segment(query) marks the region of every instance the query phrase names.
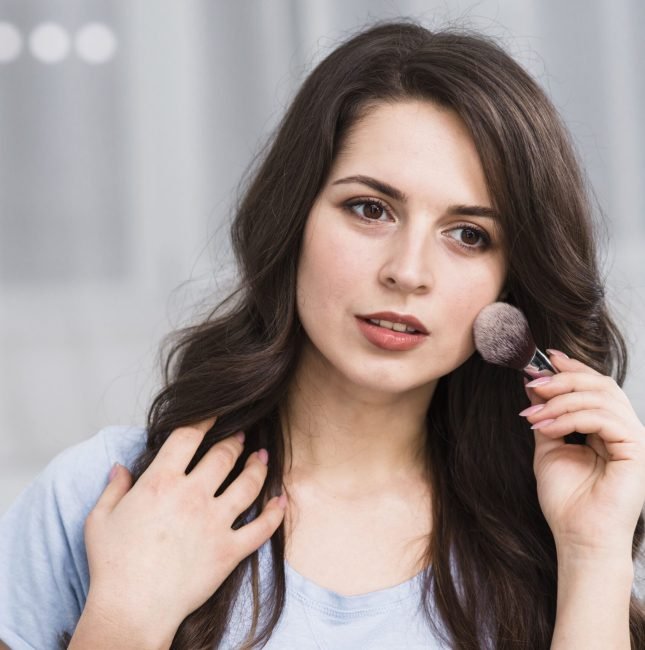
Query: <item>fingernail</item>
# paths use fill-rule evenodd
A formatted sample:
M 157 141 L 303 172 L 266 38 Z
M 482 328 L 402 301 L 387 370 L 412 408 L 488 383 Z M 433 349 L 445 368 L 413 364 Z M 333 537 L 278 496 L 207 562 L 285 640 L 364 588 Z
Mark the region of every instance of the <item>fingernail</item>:
M 284 493 L 279 496 L 278 503 L 281 509 L 285 510 L 287 505 L 287 498 L 285 494 Z
M 550 382 L 554 378 L 551 376 L 544 376 L 533 380 L 526 384 L 526 387 L 530 387 L 531 388 L 541 386 L 546 384 Z
M 234 436 L 240 443 L 244 443 L 245 437 L 245 436 L 244 432 L 240 431 L 236 433 L 235 432 Z
M 268 464 L 268 452 L 266 449 L 262 448 L 263 449 L 258 450 L 257 454 L 261 462 L 266 465 Z
M 529 416 L 534 414 L 538 412 L 543 409 L 545 405 L 543 404 L 536 404 L 538 405 L 533 405 L 525 409 L 518 414 L 521 416 Z
M 561 351 L 554 349 L 546 349 L 547 354 L 551 356 L 551 355 L 566 358 L 570 358 L 567 354 Z
M 538 429 L 547 425 L 555 421 L 555 419 L 551 418 L 553 419 L 548 419 L 538 422 L 531 426 L 531 429 Z
M 111 482 L 116 475 L 118 471 L 120 464 L 115 462 L 112 467 L 109 474 L 108 481 L 109 482 Z

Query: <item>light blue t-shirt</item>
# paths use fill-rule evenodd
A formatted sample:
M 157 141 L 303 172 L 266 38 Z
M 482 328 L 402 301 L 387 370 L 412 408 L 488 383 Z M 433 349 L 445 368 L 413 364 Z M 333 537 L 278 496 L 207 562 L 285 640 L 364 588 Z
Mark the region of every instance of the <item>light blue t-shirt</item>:
M 115 461 L 129 468 L 146 443 L 145 429 L 130 427 L 108 427 L 87 440 L 60 453 L 22 493 L 0 520 L 0 638 L 13 650 L 57 650 L 57 635 L 63 631 L 73 632 L 83 609 L 89 586 L 89 574 L 83 536 L 84 521 L 106 486 L 109 472 Z M 285 561 L 287 597 L 281 618 L 265 648 L 272 650 L 353 650 L 367 648 L 374 650 L 433 649 L 444 648 L 426 622 L 420 606 L 421 574 L 394 587 L 355 596 L 344 596 L 321 587 L 299 574 Z M 230 650 L 237 648 L 248 630 L 251 593 L 248 580 L 243 585 L 232 612 L 231 622 L 220 648 Z M 260 548 L 260 579 L 269 570 L 270 546 L 269 541 Z

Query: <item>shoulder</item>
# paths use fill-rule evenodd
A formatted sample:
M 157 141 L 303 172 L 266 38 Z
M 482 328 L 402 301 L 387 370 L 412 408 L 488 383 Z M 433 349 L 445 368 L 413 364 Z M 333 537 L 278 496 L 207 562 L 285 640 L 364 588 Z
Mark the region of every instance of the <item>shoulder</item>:
M 0 609 L 0 638 L 14 648 L 33 648 L 56 647 L 55 635 L 65 630 L 73 630 L 83 608 L 89 588 L 89 573 L 84 542 L 84 524 L 86 518 L 106 486 L 111 465 L 116 462 L 130 468 L 146 444 L 146 430 L 140 427 L 115 426 L 104 428 L 91 437 L 60 452 L 24 490 L 0 519 Z
M 52 459 L 40 477 L 53 477 L 62 470 L 74 469 L 81 472 L 80 477 L 85 475 L 84 468 L 111 465 L 110 461 L 131 464 L 145 445 L 146 437 L 146 431 L 143 427 L 127 426 L 110 426 L 100 430 L 94 435 L 65 449 Z
M 105 428 L 89 438 L 65 449 L 55 456 L 22 492 L 1 519 L 3 538 L 7 531 L 7 520 L 15 520 L 17 511 L 30 512 L 34 507 L 41 510 L 46 518 L 54 513 L 46 508 L 55 507 L 58 515 L 65 519 L 67 514 L 75 513 L 86 514 L 93 506 L 107 484 L 108 472 L 115 461 L 130 468 L 145 446 L 146 438 L 146 430 L 140 427 L 113 426 Z
M 64 450 L 52 459 L 41 473 L 25 491 L 24 495 L 28 501 L 36 497 L 48 497 L 64 520 L 85 517 L 93 507 L 106 486 L 110 468 L 116 462 L 130 468 L 145 445 L 146 433 L 145 429 L 139 427 L 111 426 L 101 430 L 93 436 Z
M 43 472 L 36 478 L 36 482 L 52 485 L 64 489 L 78 490 L 84 492 L 85 488 L 92 487 L 102 483 L 101 491 L 105 486 L 110 468 L 116 461 L 130 468 L 146 444 L 146 430 L 140 427 L 112 426 L 102 429 L 93 436 L 62 451 L 48 464 Z M 100 476 L 105 471 L 105 476 Z

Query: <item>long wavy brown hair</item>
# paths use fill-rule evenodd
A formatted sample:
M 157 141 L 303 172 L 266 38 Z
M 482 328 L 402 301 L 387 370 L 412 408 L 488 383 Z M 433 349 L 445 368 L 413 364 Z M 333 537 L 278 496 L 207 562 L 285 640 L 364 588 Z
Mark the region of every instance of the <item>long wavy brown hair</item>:
M 238 476 L 249 454 L 263 446 L 271 453 L 267 479 L 255 503 L 236 520 L 235 527 L 258 512 L 270 497 L 281 492 L 286 433 L 280 418 L 306 336 L 296 311 L 296 274 L 306 219 L 351 128 L 377 103 L 421 98 L 454 110 L 466 124 L 479 152 L 493 206 L 500 215 L 508 264 L 507 300 L 525 312 L 538 346 L 560 348 L 622 384 L 626 371 L 626 345 L 607 309 L 599 265 L 596 225 L 584 177 L 569 135 L 552 103 L 534 80 L 494 39 L 462 28 L 431 31 L 409 20 L 374 24 L 342 43 L 310 73 L 245 181 L 232 226 L 232 242 L 239 267 L 239 286 L 196 324 L 173 334 L 164 358 L 165 385 L 149 407 L 147 445 L 132 472 L 137 481 L 174 428 L 217 415 L 217 420 L 186 471 L 216 442 L 241 429 L 247 433 L 244 452 L 218 494 Z M 456 648 L 545 649 L 550 647 L 556 611 L 557 563 L 553 536 L 539 506 L 533 469 L 534 438 L 527 422 L 516 414 L 528 403 L 519 373 L 487 364 L 475 352 L 464 364 L 440 379 L 427 413 L 426 466 L 432 494 L 432 532 L 428 536 L 422 600 L 430 624 L 433 601 L 443 623 L 448 644 Z M 209 600 L 182 621 L 171 646 L 175 650 L 198 650 L 217 647 L 224 636 L 231 607 L 249 570 L 254 598 L 251 629 L 244 648 L 263 647 L 277 622 L 285 604 L 284 525 L 270 539 L 272 582 L 269 600 L 259 602 L 258 551 L 242 561 Z M 633 595 L 630 610 L 632 648 L 645 648 L 645 612 Z M 634 554 L 639 550 L 644 531 L 641 515 L 634 536 Z

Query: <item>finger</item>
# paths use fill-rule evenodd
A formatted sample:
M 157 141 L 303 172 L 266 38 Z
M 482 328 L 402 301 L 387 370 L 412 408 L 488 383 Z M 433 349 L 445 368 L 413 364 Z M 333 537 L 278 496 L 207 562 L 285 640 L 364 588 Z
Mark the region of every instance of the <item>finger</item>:
M 536 405 L 538 404 L 545 403 L 547 400 L 541 397 L 531 388 L 527 388 L 526 384 L 530 381 L 524 376 L 524 384 L 525 392 L 532 405 Z
M 617 403 L 613 396 L 603 391 L 585 391 L 581 392 L 574 392 L 557 395 L 541 405 L 542 409 L 528 408 L 519 413 L 532 424 L 548 419 L 554 419 L 564 414 L 587 409 L 603 409 L 617 413 L 624 410 L 622 403 Z
M 113 476 L 96 503 L 94 510 L 101 512 L 108 513 L 112 511 L 133 485 L 133 479 L 131 474 L 127 468 L 116 463 L 112 470 Z
M 570 358 L 560 351 L 552 349 L 546 349 L 550 361 L 558 371 L 572 371 L 603 376 L 599 372 L 580 361 Z
M 535 423 L 531 428 L 539 429 L 541 433 L 550 438 L 559 438 L 574 432 L 586 434 L 596 433 L 604 442 L 609 444 L 633 442 L 635 437 L 630 435 L 630 427 L 619 418 L 603 409 L 590 409 L 562 415 L 552 421 L 546 420 Z M 615 456 L 612 448 L 612 459 L 617 460 L 622 459 Z
M 192 425 L 179 427 L 173 430 L 162 446 L 147 471 L 155 468 L 151 471 L 165 470 L 173 474 L 184 474 L 185 470 L 203 439 L 207 431 L 214 425 L 216 418 L 212 417 Z
M 241 473 L 215 501 L 226 509 L 224 513 L 232 522 L 256 500 L 266 479 L 267 473 L 267 465 L 261 458 L 268 458 L 266 450 L 259 450 L 265 453 L 255 452 L 249 456 Z
M 243 558 L 259 548 L 263 544 L 271 537 L 283 521 L 285 510 L 279 503 L 281 497 L 275 497 L 268 501 L 260 515 L 249 523 L 234 531 L 235 538 Z
M 610 455 L 605 444 L 597 434 L 590 434 L 586 436 L 585 445 L 567 445 L 565 438 L 563 437 L 552 438 L 544 434 L 538 429 L 534 430 L 535 443 L 534 472 L 542 460 L 542 459 L 552 451 L 557 450 L 562 447 L 567 447 L 570 453 L 574 453 L 581 454 L 578 450 L 580 447 L 587 446 L 600 457 L 607 461 L 610 459 Z
M 594 433 L 587 435 L 585 442 L 586 445 L 590 447 L 602 458 L 606 461 L 610 460 L 610 455 L 605 444 L 601 438 L 597 434 Z
M 548 453 L 566 445 L 564 438 L 552 438 L 543 434 L 540 430 L 537 429 L 533 431 L 535 440 L 534 467 L 534 472 L 541 459 Z
M 230 473 L 237 462 L 244 448 L 243 440 L 235 434 L 217 442 L 211 446 L 188 475 L 191 481 L 200 483 L 212 496 Z
M 525 387 L 533 389 L 541 398 L 548 400 L 559 394 L 586 391 L 603 391 L 608 393 L 625 404 L 629 403 L 624 393 L 611 377 L 603 375 L 569 371 L 564 371 L 550 376 L 540 377 L 528 383 Z

